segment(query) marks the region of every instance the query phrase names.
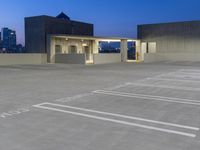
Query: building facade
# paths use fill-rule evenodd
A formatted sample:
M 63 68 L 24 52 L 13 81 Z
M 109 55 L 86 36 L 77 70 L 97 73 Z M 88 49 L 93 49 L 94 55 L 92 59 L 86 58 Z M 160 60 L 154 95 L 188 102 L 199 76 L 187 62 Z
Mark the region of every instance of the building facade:
M 25 43 L 26 51 L 29 53 L 47 53 L 46 40 L 48 34 L 61 34 L 76 35 L 89 36 L 93 36 L 94 34 L 93 28 L 93 24 L 85 23 L 71 20 L 68 16 L 63 13 L 62 13 L 55 17 L 47 16 L 43 16 L 29 17 L 25 18 Z
M 145 54 L 145 56 L 144 60 L 149 61 L 157 60 L 161 61 L 166 60 L 179 61 L 200 61 L 200 21 L 189 21 L 187 22 L 163 23 L 157 24 L 139 25 L 138 28 L 138 39 L 141 39 L 142 44 L 141 42 L 142 51 L 147 54 Z
M 83 64 L 93 64 L 114 63 L 125 62 L 130 61 L 137 61 L 136 58 L 133 60 L 134 59 L 129 60 L 128 53 L 128 44 L 130 43 L 134 43 L 136 44 L 131 44 L 135 46 L 136 53 L 140 53 L 140 40 L 130 38 L 110 37 L 102 37 L 86 36 L 82 36 L 60 35 L 54 35 L 50 34 L 47 38 L 47 57 L 48 61 L 46 62 L 52 63 Z M 99 46 L 101 42 L 105 42 L 110 43 L 112 42 L 121 44 L 120 45 L 120 52 L 118 53 L 100 53 L 100 51 Z
M 43 53 L 47 54 L 48 62 L 53 63 L 79 63 L 79 60 L 83 60 L 84 63 L 94 63 L 102 61 L 106 62 L 110 59 L 114 62 L 118 61 L 122 62 L 133 61 L 166 61 L 200 61 L 200 21 L 194 21 L 154 24 L 138 25 L 138 39 L 123 38 L 95 37 L 93 31 L 93 24 L 84 23 L 71 20 L 68 16 L 61 12 L 57 17 L 43 16 L 29 17 L 25 19 L 25 43 L 27 52 L 32 53 Z M 110 54 L 101 54 L 99 47 L 100 42 L 115 42 L 117 41 L 119 45 L 117 48 L 109 47 L 104 48 L 104 51 L 108 51 Z M 132 41 L 130 49 L 129 47 L 129 41 Z

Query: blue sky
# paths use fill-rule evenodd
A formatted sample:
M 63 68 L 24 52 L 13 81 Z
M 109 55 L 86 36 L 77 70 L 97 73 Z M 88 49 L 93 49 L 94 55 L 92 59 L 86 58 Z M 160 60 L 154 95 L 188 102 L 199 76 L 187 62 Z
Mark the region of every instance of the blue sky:
M 78 20 L 95 24 L 95 35 L 100 36 L 117 36 L 132 37 L 136 37 L 137 29 L 137 24 L 155 23 L 162 22 L 180 21 L 191 20 L 200 20 L 200 13 L 199 9 L 200 5 L 200 0 L 134 0 L 1 0 L 0 19 L 0 28 L 5 26 L 16 30 L 18 37 L 18 43 L 24 43 L 24 17 L 28 16 L 45 15 L 55 16 L 62 11 L 64 12 L 74 20 Z

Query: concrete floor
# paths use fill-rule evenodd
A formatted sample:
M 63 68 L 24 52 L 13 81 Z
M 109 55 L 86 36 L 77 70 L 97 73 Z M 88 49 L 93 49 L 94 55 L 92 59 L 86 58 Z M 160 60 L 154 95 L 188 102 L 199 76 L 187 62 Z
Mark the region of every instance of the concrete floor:
M 98 65 L 26 65 L 8 66 L 0 67 L 0 150 L 200 150 L 200 144 L 200 63 L 178 62 L 159 62 L 161 63 L 141 64 L 120 64 Z

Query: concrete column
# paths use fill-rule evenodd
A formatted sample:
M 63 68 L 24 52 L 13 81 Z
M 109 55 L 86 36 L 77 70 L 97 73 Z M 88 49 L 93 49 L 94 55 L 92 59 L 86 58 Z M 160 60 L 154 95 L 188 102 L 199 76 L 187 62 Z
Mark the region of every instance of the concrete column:
M 142 62 L 143 60 L 144 62 L 144 56 L 147 52 L 147 42 L 141 42 L 141 58 L 140 56 Z
M 47 62 L 50 63 L 50 56 L 51 42 L 51 36 L 47 36 L 47 40 L 46 38 L 47 44 L 46 42 L 47 46 L 46 44 L 47 52 Z
M 142 60 L 142 52 L 141 52 L 141 41 L 139 40 L 136 41 L 136 53 L 138 53 L 138 57 L 139 57 L 137 61 L 141 61 Z M 137 54 L 136 55 L 137 55 Z
M 127 39 L 121 39 L 120 49 L 121 51 L 121 61 L 123 62 L 127 62 L 127 56 L 128 46 Z
M 93 54 L 98 54 L 100 52 L 98 51 L 99 45 L 99 41 L 97 40 L 93 40 L 92 43 Z
M 50 36 L 48 36 L 47 39 L 47 62 L 50 63 L 55 63 L 55 38 L 54 38 Z

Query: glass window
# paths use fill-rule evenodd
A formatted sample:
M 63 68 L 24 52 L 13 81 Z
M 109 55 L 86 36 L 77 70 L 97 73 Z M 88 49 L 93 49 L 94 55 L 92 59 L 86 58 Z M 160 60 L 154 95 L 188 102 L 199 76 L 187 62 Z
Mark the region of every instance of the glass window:
M 134 42 L 128 42 L 128 53 L 127 54 L 128 60 L 136 60 L 136 43 Z
M 99 53 L 120 53 L 120 42 L 99 42 Z

